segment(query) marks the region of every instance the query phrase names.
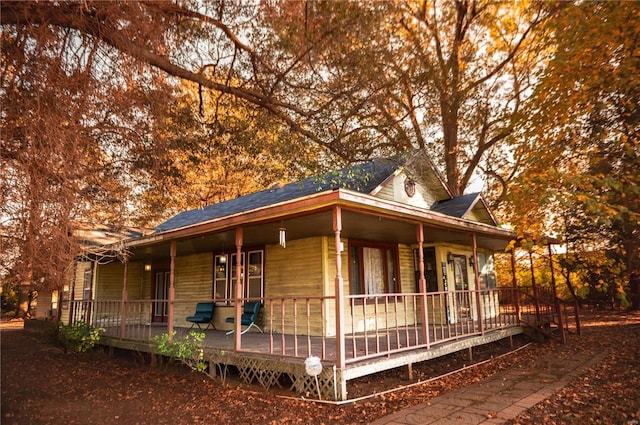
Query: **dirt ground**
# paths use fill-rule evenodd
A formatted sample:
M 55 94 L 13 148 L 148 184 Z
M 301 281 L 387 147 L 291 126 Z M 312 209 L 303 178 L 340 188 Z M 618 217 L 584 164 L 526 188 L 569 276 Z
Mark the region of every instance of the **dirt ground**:
M 306 401 L 286 389 L 269 390 L 241 384 L 232 376 L 222 385 L 220 381 L 176 365 L 153 368 L 144 356 L 120 351 L 110 357 L 101 349 L 85 354 L 66 354 L 43 335 L 23 331 L 21 322 L 3 322 L 1 328 L 1 423 L 5 425 L 22 424 L 233 424 L 364 424 L 402 408 L 428 401 L 438 395 L 480 380 L 504 368 L 527 363 L 541 356 L 553 356 L 557 342 L 527 345 L 524 337 L 515 339 L 515 345 L 523 347 L 514 353 L 500 356 L 512 349 L 508 340 L 474 349 L 473 362 L 494 359 L 428 383 L 410 385 L 416 381 L 443 374 L 470 364 L 467 351 L 414 366 L 413 382 L 408 380 L 406 367 L 349 383 L 349 396 L 353 398 L 400 386 L 408 388 L 343 405 Z M 588 353 L 609 352 L 604 359 L 554 396 L 538 404 L 515 420 L 512 424 L 640 424 L 640 313 L 583 311 L 583 335 L 570 335 L 566 349 Z

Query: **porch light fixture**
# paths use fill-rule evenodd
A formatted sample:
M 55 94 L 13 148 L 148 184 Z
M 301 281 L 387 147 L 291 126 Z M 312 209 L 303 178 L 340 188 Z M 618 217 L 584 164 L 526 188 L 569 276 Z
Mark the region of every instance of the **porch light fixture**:
M 280 227 L 279 230 L 279 244 L 284 248 L 286 248 L 286 228 L 284 227 Z
M 218 264 L 226 264 L 227 260 L 227 256 L 223 254 L 218 257 Z
M 469 266 L 472 267 L 474 266 L 474 260 L 473 256 L 469 256 Z
M 151 271 L 151 266 L 152 268 L 151 264 L 147 263 L 145 263 L 144 266 L 144 271 L 148 272 Z
M 454 262 L 454 257 L 452 253 L 450 252 L 448 252 L 447 255 L 447 261 L 449 264 L 453 264 Z

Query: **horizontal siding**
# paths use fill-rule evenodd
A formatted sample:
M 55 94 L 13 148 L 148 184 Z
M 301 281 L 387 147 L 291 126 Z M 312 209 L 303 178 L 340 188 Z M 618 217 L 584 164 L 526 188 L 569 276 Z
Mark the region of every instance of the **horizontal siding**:
M 310 329 L 311 334 L 318 335 L 322 333 L 321 306 L 318 300 L 312 301 L 307 309 L 304 297 L 317 297 L 323 295 L 323 278 L 322 255 L 323 245 L 322 236 L 297 240 L 288 241 L 286 248 L 276 245 L 270 245 L 265 248 L 265 297 L 299 297 L 303 298 L 294 305 L 293 300 L 289 299 L 284 303 L 280 300 L 275 300 L 264 307 L 270 311 L 263 312 L 262 317 L 267 317 L 262 323 L 267 329 L 271 329 L 275 332 L 293 333 L 294 327 L 300 331 Z M 268 318 L 272 309 L 274 316 Z
M 394 189 L 394 185 L 395 179 L 393 179 L 383 186 L 380 190 L 375 196 L 382 199 L 388 200 L 395 201 Z
M 97 265 L 94 271 L 95 275 L 95 283 L 93 299 L 98 300 L 120 300 L 122 297 L 122 293 L 124 282 L 124 264 L 119 262 L 112 262 L 104 265 Z M 132 262 L 127 265 L 127 289 L 128 299 L 133 300 L 141 299 L 143 291 L 144 279 L 143 263 Z M 82 281 L 76 288 L 81 287 Z
M 85 270 L 90 270 L 92 263 L 90 262 L 81 262 L 79 261 L 74 263 L 73 269 L 68 276 L 68 291 L 62 291 L 62 296 L 67 297 L 65 301 L 71 301 L 77 298 L 82 299 L 82 292 L 83 278 Z M 70 304 L 61 299 L 59 307 L 60 313 L 60 319 L 62 323 L 68 323 L 70 314 Z M 78 290 L 74 289 L 78 288 Z
M 83 290 L 84 272 L 91 270 L 92 266 L 92 262 L 77 262 L 76 265 L 76 272 L 74 276 L 73 286 L 70 290 L 69 297 L 70 300 L 83 300 Z
M 412 247 L 408 245 L 399 245 L 398 249 L 399 253 L 399 259 L 401 290 L 404 293 L 411 293 L 416 292 L 416 288 L 414 264 L 414 256 Z
M 213 253 L 204 253 L 195 255 L 176 257 L 175 262 L 175 277 L 174 284 L 176 300 L 174 314 L 174 322 L 176 326 L 191 326 L 191 324 L 184 319 L 193 314 L 195 310 L 195 306 L 198 301 L 212 300 L 213 282 Z M 180 302 L 180 300 L 191 300 L 187 302 Z

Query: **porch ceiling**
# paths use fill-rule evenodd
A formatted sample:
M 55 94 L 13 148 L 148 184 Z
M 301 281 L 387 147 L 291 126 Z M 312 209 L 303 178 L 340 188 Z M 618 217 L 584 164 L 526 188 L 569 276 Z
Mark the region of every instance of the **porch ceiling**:
M 278 243 L 280 226 L 286 228 L 286 239 L 292 240 L 315 236 L 334 236 L 332 210 L 324 210 L 279 220 L 275 220 L 249 225 L 243 227 L 243 243 L 245 247 L 258 246 Z M 342 209 L 342 237 L 375 241 L 393 241 L 405 244 L 417 244 L 416 224 L 409 222 L 392 219 L 381 215 L 367 214 L 357 211 Z M 232 250 L 235 245 L 235 229 L 221 231 L 177 240 L 177 256 L 208 252 L 220 252 Z M 471 233 L 462 231 L 456 231 L 434 227 L 424 224 L 424 243 L 443 243 L 471 245 Z M 142 261 L 151 259 L 166 258 L 170 257 L 170 242 L 165 240 L 156 244 L 135 247 L 132 251 L 131 261 Z M 504 249 L 509 240 L 476 235 L 477 247 L 496 251 Z

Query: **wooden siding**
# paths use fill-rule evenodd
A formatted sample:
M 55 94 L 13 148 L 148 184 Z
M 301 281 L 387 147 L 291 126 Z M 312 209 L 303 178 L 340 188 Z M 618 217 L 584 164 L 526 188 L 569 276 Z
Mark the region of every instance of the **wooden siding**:
M 96 265 L 94 272 L 94 281 L 93 300 L 120 300 L 122 297 L 122 293 L 124 282 L 124 264 L 119 262 L 113 262 L 103 265 Z M 144 263 L 132 262 L 127 265 L 127 292 L 129 300 L 135 300 L 142 299 L 143 288 L 144 284 Z M 80 279 L 80 288 L 82 284 Z
M 288 297 L 318 297 L 324 295 L 323 286 L 323 237 L 313 237 L 297 240 L 288 241 L 286 248 L 276 245 L 270 245 L 265 248 L 265 298 Z M 271 323 L 262 323 L 267 329 L 271 329 L 275 332 L 292 333 L 294 325 L 294 308 L 292 300 L 288 300 L 284 307 L 284 319 L 282 313 L 282 303 L 277 300 L 273 300 L 273 318 Z M 312 335 L 322 335 L 322 326 L 320 304 L 319 299 L 311 302 L 309 311 L 310 331 Z M 306 333 L 307 321 L 306 305 L 303 298 L 297 306 L 298 319 L 296 324 L 298 332 Z M 265 309 L 270 309 L 271 305 L 265 305 Z M 262 316 L 267 317 L 266 311 Z
M 494 222 L 489 213 L 482 202 L 478 201 L 475 205 L 463 218 L 485 224 L 494 225 Z
M 413 248 L 410 245 L 398 245 L 401 289 L 402 293 L 409 293 L 416 292 L 415 272 Z
M 177 326 L 191 326 L 191 323 L 186 322 L 185 318 L 193 314 L 195 310 L 195 306 L 198 301 L 212 300 L 213 282 L 213 253 L 204 253 L 186 256 L 179 256 L 175 258 L 175 274 L 174 278 L 175 298 L 177 301 L 174 306 L 174 324 Z M 217 323 L 221 325 L 225 318 L 216 314 Z M 180 302 L 180 300 L 190 300 L 186 302 Z
M 86 270 L 90 270 L 92 266 L 91 262 L 79 261 L 74 263 L 73 271 L 70 273 L 69 278 L 68 291 L 66 291 L 66 301 L 82 300 L 82 296 L 84 273 Z M 68 323 L 70 312 L 68 303 L 65 303 L 61 301 L 59 306 L 60 314 L 60 319 L 64 324 Z
M 405 193 L 404 186 L 405 180 L 409 177 L 403 172 L 401 172 L 391 179 L 375 193 L 375 196 L 382 199 L 394 201 L 413 206 L 424 208 L 428 208 L 439 199 L 438 194 L 433 190 L 423 184 L 419 179 L 415 180 L 415 192 L 414 196 L 410 197 Z

